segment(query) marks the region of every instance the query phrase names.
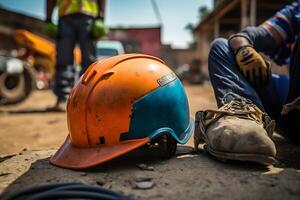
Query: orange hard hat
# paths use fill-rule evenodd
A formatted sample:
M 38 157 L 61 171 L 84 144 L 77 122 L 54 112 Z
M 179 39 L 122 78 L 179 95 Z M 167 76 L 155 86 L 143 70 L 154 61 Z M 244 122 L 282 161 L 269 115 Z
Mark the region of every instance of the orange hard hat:
M 185 144 L 190 137 L 193 127 L 193 122 L 189 116 L 189 110 L 187 98 L 181 82 L 173 72 L 159 59 L 151 56 L 140 54 L 126 54 L 101 60 L 94 63 L 90 66 L 73 89 L 68 99 L 67 106 L 67 118 L 69 134 L 65 142 L 51 159 L 50 162 L 56 166 L 73 169 L 81 169 L 94 166 L 112 159 L 144 145 L 161 135 L 168 135 L 178 143 Z

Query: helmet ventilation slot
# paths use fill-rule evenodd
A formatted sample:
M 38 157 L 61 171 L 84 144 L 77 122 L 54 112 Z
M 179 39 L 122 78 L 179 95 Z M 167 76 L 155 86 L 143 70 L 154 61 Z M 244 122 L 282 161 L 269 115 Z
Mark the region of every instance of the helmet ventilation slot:
M 102 135 L 100 138 L 99 136 L 99 144 L 105 144 L 105 139 Z

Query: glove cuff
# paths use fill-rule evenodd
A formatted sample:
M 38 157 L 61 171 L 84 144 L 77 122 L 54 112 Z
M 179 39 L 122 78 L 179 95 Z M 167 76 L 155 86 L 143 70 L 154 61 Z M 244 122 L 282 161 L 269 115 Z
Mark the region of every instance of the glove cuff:
M 236 56 L 238 52 L 242 49 L 249 47 L 253 48 L 254 47 L 250 44 L 246 45 L 244 45 L 238 48 L 234 53 Z
M 239 48 L 238 49 L 234 51 L 235 56 L 236 54 L 241 48 L 245 47 L 249 46 L 247 47 L 252 47 L 253 49 L 253 43 L 248 36 L 242 33 L 236 33 L 238 34 L 231 35 L 228 40 L 228 44 L 230 47 L 230 42 L 233 38 L 238 37 L 242 37 L 246 39 L 249 43 L 248 45 L 244 45 Z

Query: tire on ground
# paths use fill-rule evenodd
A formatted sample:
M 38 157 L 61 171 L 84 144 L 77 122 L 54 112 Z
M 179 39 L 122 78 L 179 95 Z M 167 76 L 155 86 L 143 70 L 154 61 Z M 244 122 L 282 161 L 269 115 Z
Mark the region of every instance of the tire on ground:
M 20 74 L 8 74 L 4 72 L 0 74 L 0 104 L 13 104 L 18 103 L 24 100 L 29 96 L 31 92 L 35 87 L 35 79 L 34 70 L 26 65 L 25 66 L 23 72 Z

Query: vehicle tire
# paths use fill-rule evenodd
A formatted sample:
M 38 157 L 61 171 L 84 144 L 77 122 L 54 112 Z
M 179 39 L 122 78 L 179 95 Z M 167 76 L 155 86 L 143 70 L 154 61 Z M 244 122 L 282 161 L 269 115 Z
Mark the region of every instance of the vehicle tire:
M 30 94 L 35 87 L 35 78 L 33 69 L 32 69 L 27 66 L 25 66 L 23 72 L 19 74 L 9 74 L 5 72 L 1 73 L 0 76 L 0 104 L 13 104 L 18 103 L 26 99 Z

